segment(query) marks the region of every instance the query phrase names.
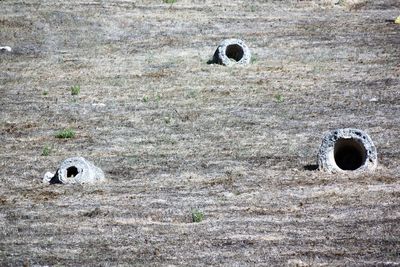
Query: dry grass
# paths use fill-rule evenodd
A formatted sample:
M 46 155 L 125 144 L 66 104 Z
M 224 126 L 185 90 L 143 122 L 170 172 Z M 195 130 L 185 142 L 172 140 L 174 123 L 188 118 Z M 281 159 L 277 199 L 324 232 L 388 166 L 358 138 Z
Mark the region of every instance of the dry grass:
M 0 183 L 0 266 L 37 265 L 216 265 L 354 265 L 399 264 L 400 136 L 400 27 L 392 22 L 400 7 L 398 1 L 359 1 L 357 8 L 346 1 L 328 6 L 321 1 L 203 1 L 179 0 L 172 5 L 158 1 L 37 1 L 23 2 L 9 0 L 0 2 L 0 45 L 10 45 L 15 51 L 11 54 L 0 54 Z M 380 165 L 376 173 L 365 175 L 330 175 L 311 171 L 322 136 L 326 131 L 338 127 L 354 127 L 366 130 L 377 145 Z M 54 171 L 62 160 L 71 156 L 85 156 L 105 171 L 108 183 L 94 186 L 44 186 L 40 181 L 46 171 Z M 229 68 L 207 64 L 220 40 L 232 37 L 243 38 L 257 58 L 250 66 Z M 61 129 L 74 129 L 76 136 L 72 139 L 56 139 L 55 134 Z M 204 221 L 193 223 L 192 210 L 200 210 L 204 215 Z M 80 94 L 72 97 L 70 87 L 80 85 Z M 40 156 L 45 146 L 52 147 L 50 156 Z

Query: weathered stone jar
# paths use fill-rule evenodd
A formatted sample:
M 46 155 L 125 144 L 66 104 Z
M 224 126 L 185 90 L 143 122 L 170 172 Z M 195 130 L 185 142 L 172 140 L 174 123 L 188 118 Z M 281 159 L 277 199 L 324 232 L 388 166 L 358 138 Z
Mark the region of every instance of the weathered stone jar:
M 44 175 L 43 182 L 51 184 L 61 183 L 64 184 L 84 184 L 88 183 L 91 184 L 101 182 L 105 180 L 104 174 L 102 170 L 89 161 L 82 157 L 75 157 L 66 159 L 62 162 L 55 174 L 48 172 Z
M 318 165 L 320 170 L 332 173 L 354 171 L 361 172 L 372 171 L 376 169 L 377 165 L 377 150 L 370 137 L 362 130 L 350 128 L 346 128 L 344 129 L 337 129 L 326 134 L 322 141 L 318 155 Z
M 229 66 L 237 64 L 242 65 L 246 65 L 250 63 L 251 58 L 251 54 L 250 50 L 247 46 L 242 40 L 238 39 L 227 39 L 222 41 L 215 52 L 213 58 L 213 63 L 217 63 L 222 65 Z

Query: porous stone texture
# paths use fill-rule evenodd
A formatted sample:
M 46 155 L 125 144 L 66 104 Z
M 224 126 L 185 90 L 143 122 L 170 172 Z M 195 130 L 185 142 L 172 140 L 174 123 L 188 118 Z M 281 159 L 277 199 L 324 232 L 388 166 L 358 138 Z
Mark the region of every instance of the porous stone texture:
M 251 58 L 251 54 L 250 50 L 247 46 L 242 40 L 238 39 L 227 39 L 222 41 L 218 47 L 214 54 L 213 61 L 215 63 L 221 64 L 227 66 L 237 64 L 246 65 L 250 63 Z
M 72 184 L 79 183 L 77 184 L 95 183 L 104 181 L 105 177 L 103 171 L 99 168 L 89 161 L 82 157 L 72 157 L 74 158 L 69 158 L 63 161 L 55 174 L 48 172 L 44 175 L 43 182 L 51 184 L 59 183 L 66 184 Z
M 337 172 L 356 171 L 358 172 L 363 171 L 373 171 L 377 165 L 377 151 L 370 137 L 362 130 L 350 128 L 343 129 L 337 129 L 326 134 L 322 141 L 318 155 L 318 165 L 320 170 L 333 173 Z

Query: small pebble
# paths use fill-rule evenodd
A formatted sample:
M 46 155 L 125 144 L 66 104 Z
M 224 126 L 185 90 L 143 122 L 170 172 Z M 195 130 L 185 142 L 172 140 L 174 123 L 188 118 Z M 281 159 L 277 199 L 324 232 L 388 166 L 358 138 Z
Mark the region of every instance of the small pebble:
M 0 51 L 3 52 L 11 52 L 12 51 L 11 47 L 7 46 L 0 46 Z

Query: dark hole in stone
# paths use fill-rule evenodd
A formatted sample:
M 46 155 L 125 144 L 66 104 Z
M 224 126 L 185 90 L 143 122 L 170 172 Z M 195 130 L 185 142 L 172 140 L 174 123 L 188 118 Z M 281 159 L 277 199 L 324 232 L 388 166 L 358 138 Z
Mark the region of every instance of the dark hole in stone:
M 227 57 L 236 61 L 240 61 L 242 58 L 244 54 L 243 48 L 240 45 L 236 44 L 231 44 L 233 45 L 228 45 L 226 49 L 226 55 Z
M 67 178 L 76 177 L 74 176 L 78 175 L 79 171 L 78 170 L 75 166 L 70 166 L 72 167 L 67 168 Z
M 367 152 L 364 146 L 360 142 L 355 139 L 344 139 L 342 138 L 337 140 L 334 147 L 334 158 L 337 165 L 340 169 L 345 170 L 355 170 L 361 167 L 365 163 L 367 156 Z

